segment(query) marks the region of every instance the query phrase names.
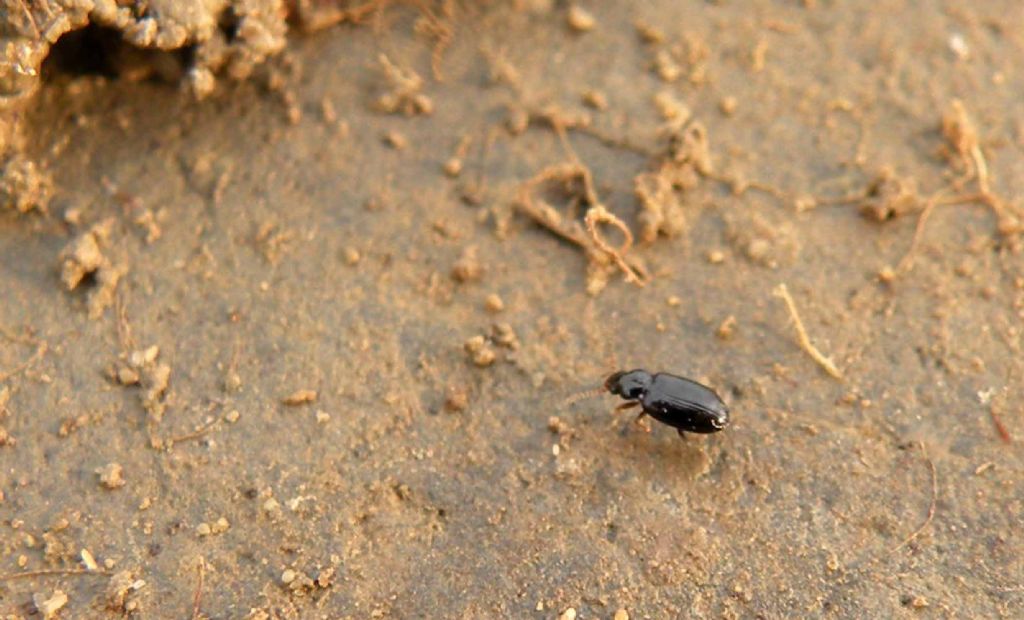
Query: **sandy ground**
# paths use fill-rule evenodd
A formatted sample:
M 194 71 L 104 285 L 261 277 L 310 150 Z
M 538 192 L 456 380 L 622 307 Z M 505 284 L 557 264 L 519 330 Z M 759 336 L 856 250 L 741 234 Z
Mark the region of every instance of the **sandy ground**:
M 24 155 L 53 177 L 48 209 L 0 212 L 0 444 L 0 610 L 5 618 L 146 618 L 1019 618 L 1024 616 L 1024 383 L 1024 260 L 1020 227 L 1024 186 L 1024 13 L 1019 2 L 650 2 L 588 3 L 585 14 L 540 1 L 458 8 L 449 16 L 396 5 L 362 23 L 289 36 L 287 49 L 246 80 L 220 82 L 203 102 L 150 72 L 80 73 L 52 64 L 23 116 Z M 731 406 L 733 423 L 724 433 L 681 439 L 667 427 L 637 428 L 607 397 L 563 403 L 617 368 L 675 372 L 711 384 Z M 582 215 L 599 202 L 639 237 L 619 265 L 584 229 Z M 778 285 L 784 283 L 809 339 L 804 347 Z M 620 234 L 605 224 L 598 238 L 618 247 Z

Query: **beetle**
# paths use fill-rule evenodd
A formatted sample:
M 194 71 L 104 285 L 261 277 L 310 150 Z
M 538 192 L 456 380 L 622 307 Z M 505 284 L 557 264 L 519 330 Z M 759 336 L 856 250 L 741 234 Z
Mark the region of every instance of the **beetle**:
M 612 373 L 604 382 L 604 390 L 627 401 L 615 409 L 622 410 L 638 406 L 643 408 L 636 421 L 649 416 L 660 422 L 675 428 L 681 437 L 685 438 L 685 432 L 707 434 L 722 431 L 729 424 L 729 413 L 727 407 L 720 397 L 710 388 L 692 380 L 667 373 L 653 373 L 640 369 Z

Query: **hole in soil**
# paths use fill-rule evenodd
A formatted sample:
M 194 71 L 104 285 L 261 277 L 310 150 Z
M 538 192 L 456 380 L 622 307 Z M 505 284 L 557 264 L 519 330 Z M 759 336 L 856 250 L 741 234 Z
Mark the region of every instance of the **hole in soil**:
M 90 24 L 83 28 L 65 33 L 52 47 L 42 66 L 43 80 L 50 81 L 62 75 L 81 76 L 95 75 L 110 78 L 121 78 L 137 81 L 152 79 L 173 83 L 180 80 L 186 68 L 191 66 L 194 56 L 194 46 L 189 46 L 173 51 L 139 48 L 125 41 L 120 31 L 107 27 Z
M 100 75 L 114 78 L 117 74 L 115 70 L 116 64 L 114 60 L 120 53 L 121 48 L 127 46 L 118 30 L 90 24 L 84 28 L 65 33 L 52 47 L 43 65 L 43 77 L 48 78 L 56 74 L 85 75 Z

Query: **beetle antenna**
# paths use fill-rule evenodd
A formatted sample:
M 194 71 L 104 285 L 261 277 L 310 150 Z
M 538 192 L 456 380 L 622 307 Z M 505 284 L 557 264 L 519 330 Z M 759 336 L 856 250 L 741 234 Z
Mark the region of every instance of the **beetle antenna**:
M 579 401 L 606 393 L 608 392 L 604 387 L 600 387 L 576 393 L 563 400 L 562 407 L 569 406 Z

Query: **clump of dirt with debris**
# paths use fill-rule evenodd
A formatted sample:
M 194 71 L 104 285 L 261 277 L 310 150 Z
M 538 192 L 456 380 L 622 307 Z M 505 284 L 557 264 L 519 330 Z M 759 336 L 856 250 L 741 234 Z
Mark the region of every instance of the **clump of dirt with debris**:
M 290 20 L 307 33 L 348 22 L 358 23 L 384 8 L 388 0 L 377 0 L 346 8 L 345 2 L 262 0 L 153 0 L 125 2 L 82 0 L 10 0 L 0 22 L 0 205 L 23 211 L 47 208 L 50 180 L 38 163 L 23 156 L 23 112 L 40 86 L 49 62 L 53 70 L 111 75 L 135 82 L 155 77 L 179 84 L 201 100 L 213 93 L 219 76 L 245 81 L 271 57 L 283 52 Z

